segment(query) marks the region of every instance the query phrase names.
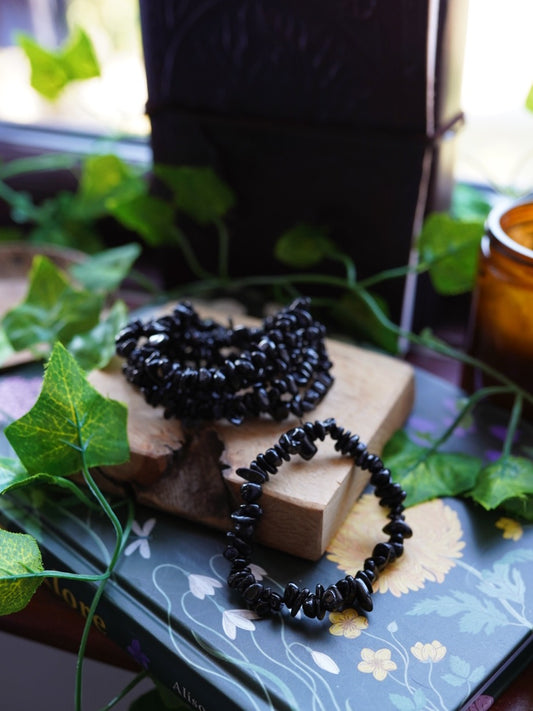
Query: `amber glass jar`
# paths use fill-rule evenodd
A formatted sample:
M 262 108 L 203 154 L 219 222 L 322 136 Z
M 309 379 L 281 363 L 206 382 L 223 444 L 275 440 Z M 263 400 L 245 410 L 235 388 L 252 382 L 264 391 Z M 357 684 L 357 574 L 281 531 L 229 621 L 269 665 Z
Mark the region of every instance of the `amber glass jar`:
M 473 296 L 470 324 L 470 354 L 492 366 L 522 386 L 527 391 L 533 394 L 533 201 L 524 201 L 505 208 L 495 208 L 488 217 L 486 229 L 481 245 L 477 281 Z M 469 390 L 495 383 L 478 369 L 467 368 L 464 374 L 464 385 Z M 531 414 L 532 410 L 528 405 L 526 413 Z

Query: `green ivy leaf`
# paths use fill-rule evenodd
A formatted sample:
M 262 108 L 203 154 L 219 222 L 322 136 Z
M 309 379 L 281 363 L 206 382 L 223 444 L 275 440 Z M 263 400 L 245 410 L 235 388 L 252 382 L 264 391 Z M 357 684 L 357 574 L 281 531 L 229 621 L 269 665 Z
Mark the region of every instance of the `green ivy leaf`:
M 174 212 L 172 207 L 166 200 L 150 195 L 141 195 L 124 202 L 109 206 L 110 212 L 122 225 L 138 234 L 151 246 L 157 246 L 171 242 L 175 239 L 173 235 L 174 229 Z
M 491 203 L 487 200 L 479 189 L 473 186 L 459 182 L 453 189 L 451 213 L 455 219 L 468 222 L 476 222 L 485 221 L 492 208 Z
M 103 305 L 103 296 L 83 290 L 77 290 L 71 287 L 65 274 L 44 256 L 39 255 L 34 258 L 30 272 L 28 293 L 24 301 L 6 314 L 3 320 L 3 328 L 14 350 L 21 350 L 44 344 L 53 344 L 56 340 L 67 342 L 79 333 L 83 333 L 96 325 Z
M 513 500 L 513 506 L 516 510 L 518 503 L 515 499 L 523 499 L 523 511 L 527 515 L 528 510 L 531 514 L 531 502 L 527 503 L 526 496 L 533 496 L 533 462 L 526 458 L 513 456 L 506 456 L 483 468 L 480 473 L 477 481 L 470 494 L 475 501 L 488 510 L 496 508 L 508 500 Z
M 17 575 L 31 573 L 40 573 L 44 571 L 40 551 L 36 541 L 33 537 L 27 534 L 9 532 L 0 529 L 0 615 L 12 614 L 21 610 L 26 606 L 42 581 L 42 578 L 21 578 L 13 580 L 2 580 L 2 576 Z
M 61 476 L 55 476 L 50 474 L 40 473 L 31 476 L 18 458 L 0 457 L 0 495 L 30 485 L 37 485 L 41 484 L 57 486 L 66 490 L 77 498 L 81 503 L 91 508 L 95 506 L 94 501 L 89 498 L 80 487 L 71 480 Z
M 86 289 L 93 292 L 111 292 L 115 290 L 129 273 L 135 260 L 139 257 L 142 248 L 136 243 L 130 243 L 118 247 L 102 251 L 96 254 L 80 263 L 74 264 L 69 270 L 71 275 Z
M 428 450 L 412 442 L 404 431 L 396 432 L 386 445 L 383 452 L 383 459 L 394 473 L 395 479 L 407 492 L 406 505 L 411 506 L 437 497 L 456 496 L 470 490 L 474 485 L 481 467 L 481 460 L 476 457 L 460 453 L 435 453 L 427 456 Z
M 104 368 L 110 361 L 115 353 L 115 337 L 127 320 L 127 310 L 123 301 L 116 301 L 108 315 L 103 319 L 91 330 L 75 336 L 67 345 L 68 350 L 76 359 L 81 368 L 86 371 Z
M 75 80 L 86 79 L 100 75 L 100 70 L 91 41 L 85 32 L 78 28 L 64 46 L 55 51 L 51 51 L 42 47 L 30 36 L 20 32 L 16 38 L 17 42 L 29 59 L 31 70 L 31 86 L 43 96 L 51 101 L 55 100 L 69 83 Z
M 523 520 L 533 522 L 533 496 L 529 495 L 530 496 L 524 496 L 507 499 L 501 504 L 502 508 L 511 516 L 523 519 Z
M 178 210 L 181 211 L 201 225 L 218 222 L 235 204 L 235 197 L 229 186 L 220 179 L 211 167 L 177 166 L 159 165 L 154 166 L 154 172 L 173 193 L 174 203 Z
M 483 221 L 466 222 L 453 219 L 444 213 L 432 213 L 425 221 L 418 242 L 421 260 L 430 264 L 429 274 L 434 287 L 438 293 L 446 295 L 457 295 L 471 290 L 474 284 L 477 268 L 480 241 L 484 231 Z
M 69 81 L 89 79 L 101 75 L 100 68 L 92 42 L 86 32 L 80 28 L 76 28 L 59 53 L 59 57 L 68 77 Z
M 315 265 L 336 251 L 336 247 L 327 237 L 323 229 L 308 224 L 301 224 L 293 227 L 282 234 L 277 241 L 275 247 L 275 257 L 284 264 L 295 268 L 304 269 Z
M 20 459 L 30 474 L 45 472 L 60 476 L 66 476 L 81 470 L 84 464 L 89 467 L 118 464 L 128 460 L 129 454 L 126 425 L 127 409 L 122 403 L 104 398 L 89 384 L 74 358 L 61 343 L 56 343 L 46 369 L 42 388 L 38 400 L 28 413 L 5 428 L 5 434 Z
M 125 202 L 145 193 L 147 189 L 147 184 L 141 174 L 115 155 L 111 154 L 89 156 L 83 163 L 78 190 L 74 197 L 74 217 L 88 219 L 107 214 L 108 210 L 115 205 Z
M 388 321 L 388 311 L 386 302 L 378 296 L 365 291 L 363 296 L 352 292 L 345 294 L 334 303 L 332 312 L 334 317 L 342 326 L 347 331 L 360 341 L 367 341 L 391 353 L 398 353 L 398 338 L 396 333 L 393 329 L 389 328 L 376 315 L 381 312 Z
M 30 63 L 31 71 L 30 84 L 37 92 L 47 99 L 52 101 L 58 98 L 58 97 L 68 83 L 68 77 L 67 72 L 60 59 L 56 54 L 41 47 L 31 36 L 21 33 L 16 36 L 17 43 L 24 51 Z
M 9 487 L 15 484 L 26 481 L 28 477 L 28 473 L 26 469 L 22 464 L 19 459 L 10 457 L 0 457 L 0 494 L 4 493 Z

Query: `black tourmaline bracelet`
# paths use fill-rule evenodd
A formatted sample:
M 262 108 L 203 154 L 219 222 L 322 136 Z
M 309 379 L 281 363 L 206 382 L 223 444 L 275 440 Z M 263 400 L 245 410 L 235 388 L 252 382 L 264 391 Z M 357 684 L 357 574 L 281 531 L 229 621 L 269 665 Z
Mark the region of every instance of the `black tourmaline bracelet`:
M 299 417 L 313 409 L 321 401 L 334 381 L 330 373 L 331 365 L 324 343 L 325 327 L 310 316 L 307 299 L 299 299 L 274 315 L 266 318 L 261 327 L 255 328 L 223 326 L 210 319 L 202 320 L 188 302 L 181 302 L 171 314 L 145 322 L 133 320 L 116 337 L 116 353 L 127 360 L 122 369 L 128 381 L 138 388 L 150 405 L 164 407 L 164 416 L 190 420 L 228 420 L 237 426 L 246 418 L 265 414 L 280 422 L 291 414 Z
M 248 468 L 238 468 L 235 473 L 247 480 L 241 487 L 241 495 L 244 503 L 232 514 L 233 530 L 228 532 L 224 556 L 233 564 L 227 580 L 229 586 L 239 592 L 247 605 L 260 616 L 280 611 L 285 604 L 293 617 L 301 609 L 307 617 L 323 619 L 326 613 L 353 607 L 364 613 L 372 611 L 373 584 L 382 570 L 403 554 L 403 540 L 413 535 L 403 516 L 405 493 L 401 487 L 391 481 L 391 474 L 378 456 L 370 453 L 357 435 L 343 429 L 333 418 L 322 421 L 307 422 L 284 433 L 273 447 L 256 457 Z M 292 582 L 287 584 L 282 595 L 256 579 L 251 569 L 252 537 L 263 512 L 258 500 L 262 494 L 262 486 L 284 461 L 289 461 L 291 455 L 296 454 L 309 461 L 317 451 L 315 440 L 324 440 L 327 434 L 335 441 L 335 449 L 342 454 L 351 456 L 358 467 L 371 471 L 370 483 L 374 486 L 381 505 L 390 509 L 388 516 L 390 520 L 382 529 L 389 537 L 388 541 L 376 544 L 370 557 L 365 560 L 363 568 L 353 576 L 349 575 L 326 588 L 318 584 L 313 592 Z

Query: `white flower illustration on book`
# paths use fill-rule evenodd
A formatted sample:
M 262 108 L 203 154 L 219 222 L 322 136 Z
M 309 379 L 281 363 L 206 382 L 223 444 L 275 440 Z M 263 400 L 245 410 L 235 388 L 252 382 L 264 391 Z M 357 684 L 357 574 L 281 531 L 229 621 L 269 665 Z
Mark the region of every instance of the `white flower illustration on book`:
M 198 574 L 189 574 L 188 577 L 190 592 L 197 598 L 203 600 L 206 595 L 214 595 L 215 591 L 215 588 L 221 588 L 222 584 L 220 581 L 212 577 Z
M 132 526 L 132 531 L 137 537 L 137 539 L 128 544 L 124 552 L 125 556 L 130 556 L 139 548 L 140 555 L 145 559 L 149 559 L 151 554 L 149 543 L 149 537 L 156 523 L 156 518 L 150 518 L 141 526 L 137 521 L 133 521 Z
M 252 610 L 242 609 L 223 610 L 222 622 L 225 634 L 232 640 L 236 638 L 237 628 L 249 631 L 255 631 L 255 626 L 253 621 L 261 618 Z

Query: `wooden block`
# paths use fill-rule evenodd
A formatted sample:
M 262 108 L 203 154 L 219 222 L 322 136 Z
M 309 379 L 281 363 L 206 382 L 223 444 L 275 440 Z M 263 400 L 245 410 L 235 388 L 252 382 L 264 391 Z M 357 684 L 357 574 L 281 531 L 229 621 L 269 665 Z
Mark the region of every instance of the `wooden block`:
M 240 502 L 239 489 L 243 481 L 233 473 L 239 466 L 247 466 L 261 452 L 272 446 L 283 432 L 300 423 L 295 416 L 280 423 L 264 418 L 248 421 L 237 427 L 224 422 L 208 423 L 192 428 L 177 420 L 164 420 L 161 409 L 151 408 L 120 373 L 120 362 L 116 358 L 106 370 L 91 373 L 90 381 L 105 396 L 124 402 L 129 407 L 128 428 L 132 460 L 123 465 L 102 470 L 103 480 L 110 486 L 122 486 L 126 482 L 140 503 L 222 529 L 230 529 L 230 514 Z M 261 503 L 265 512 L 257 531 L 256 540 L 273 548 L 312 560 L 320 557 L 355 501 L 368 482 L 368 474 L 350 465 L 350 460 L 334 451 L 333 441 L 327 439 L 309 463 L 296 457 L 283 465 L 264 487 Z M 379 454 L 388 438 L 402 425 L 411 409 L 414 397 L 414 378 L 411 366 L 397 359 L 328 338 L 327 347 L 333 366 L 334 384 L 320 405 L 305 418 L 311 420 L 335 417 L 339 425 L 358 434 L 372 452 Z M 218 314 L 217 320 L 224 322 L 226 318 Z

